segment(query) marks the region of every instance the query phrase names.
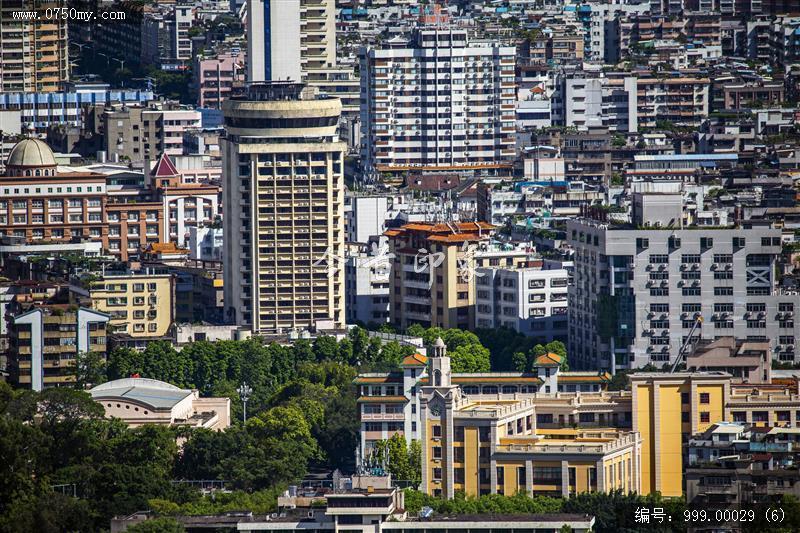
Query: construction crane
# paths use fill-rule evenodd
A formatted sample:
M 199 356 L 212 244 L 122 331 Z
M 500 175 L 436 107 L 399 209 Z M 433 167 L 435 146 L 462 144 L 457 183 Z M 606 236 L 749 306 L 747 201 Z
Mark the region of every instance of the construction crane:
M 702 324 L 703 320 L 703 316 L 698 314 L 695 318 L 694 324 L 693 324 L 685 341 L 681 347 L 677 356 L 671 368 L 670 373 L 674 373 L 679 364 L 683 361 L 684 355 L 692 340 L 693 335 L 698 326 Z

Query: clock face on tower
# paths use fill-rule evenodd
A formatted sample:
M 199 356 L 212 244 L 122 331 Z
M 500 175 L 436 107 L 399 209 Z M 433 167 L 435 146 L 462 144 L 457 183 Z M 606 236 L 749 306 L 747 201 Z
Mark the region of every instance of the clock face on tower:
M 437 404 L 433 404 L 430 408 L 430 412 L 433 416 L 437 417 L 440 416 L 441 412 L 441 407 Z

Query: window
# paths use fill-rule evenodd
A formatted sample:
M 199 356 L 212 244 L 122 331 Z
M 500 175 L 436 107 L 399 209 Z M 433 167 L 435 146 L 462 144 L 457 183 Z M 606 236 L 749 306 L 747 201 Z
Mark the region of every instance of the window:
M 733 287 L 714 287 L 714 295 L 717 296 L 732 296 L 733 294 Z
M 682 295 L 685 296 L 700 296 L 701 294 L 701 288 L 699 287 L 686 287 L 682 288 Z
M 682 304 L 682 312 L 687 313 L 697 313 L 701 312 L 701 304 L 697 303 L 686 303 Z
M 669 289 L 666 287 L 651 287 L 650 290 L 650 295 L 653 296 L 668 296 L 669 294 Z
M 699 396 L 699 400 L 701 404 L 709 404 L 710 402 L 710 394 L 708 393 L 700 393 Z
M 438 446 L 434 446 L 433 448 L 432 446 L 432 453 L 433 459 L 441 459 L 442 457 L 442 448 Z
M 442 436 L 441 427 L 440 425 L 433 425 L 432 428 L 432 433 L 434 437 L 440 437 Z
M 713 259 L 714 263 L 721 263 L 728 264 L 733 262 L 733 255 L 731 254 L 714 254 Z
M 684 264 L 700 263 L 701 258 L 699 254 L 682 254 L 681 258 L 681 262 Z
M 734 248 L 741 248 L 745 247 L 746 243 L 746 239 L 743 237 L 733 237 L 732 242 L 733 249 Z
M 732 313 L 734 310 L 734 303 L 714 303 L 714 313 Z
M 595 419 L 595 417 L 594 413 L 579 413 L 579 422 L 584 423 L 594 423 Z
M 700 423 L 710 423 L 710 413 L 705 411 L 701 411 L 700 414 Z
M 700 242 L 701 249 L 708 249 L 713 247 L 713 238 L 705 237 L 701 237 Z
M 650 264 L 667 264 L 669 261 L 669 256 L 665 254 L 650 254 L 649 259 Z
M 636 241 L 636 247 L 639 249 L 645 249 L 649 248 L 649 239 L 645 238 L 637 238 Z
M 437 481 L 441 481 L 442 477 L 442 468 L 438 467 L 437 468 L 433 468 L 433 480 Z
M 650 303 L 650 312 L 655 313 L 668 313 L 669 311 L 669 304 L 652 303 L 651 305 Z

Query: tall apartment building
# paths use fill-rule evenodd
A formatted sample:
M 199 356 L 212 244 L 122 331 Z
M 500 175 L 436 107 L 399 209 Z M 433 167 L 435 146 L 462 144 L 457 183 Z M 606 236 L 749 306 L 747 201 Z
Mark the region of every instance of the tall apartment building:
M 385 234 L 389 239 L 389 250 L 393 257 L 392 275 L 390 286 L 390 321 L 403 330 L 415 322 L 427 327 L 471 329 L 475 325 L 474 306 L 475 302 L 474 275 L 476 265 L 475 258 L 478 244 L 489 240 L 492 226 L 484 222 L 472 222 L 452 223 L 417 223 L 407 224 L 398 229 L 390 229 Z
M 225 246 L 224 259 L 226 319 L 261 333 L 274 333 L 313 327 L 323 321 L 338 327 L 344 326 L 344 155 L 346 144 L 338 140 L 337 127 L 342 103 L 337 99 L 318 96 L 313 89 L 297 83 L 274 82 L 251 86 L 246 96 L 227 100 L 223 105 L 226 135 L 221 141 L 223 156 L 223 198 Z
M 35 22 L 14 20 L 13 12 L 30 9 L 30 3 L 23 0 L 4 0 L 0 6 L 0 93 L 9 92 L 55 92 L 61 90 L 70 77 L 67 34 L 67 19 L 62 17 L 54 18 Z M 66 7 L 66 0 L 50 0 L 45 2 L 38 2 L 36 6 L 37 13 L 44 13 L 45 9 L 62 8 Z
M 699 230 L 681 225 L 681 195 L 635 195 L 634 226 L 615 225 L 583 219 L 567 222 L 567 238 L 575 250 L 574 282 L 569 291 L 570 362 L 579 367 L 611 369 L 635 368 L 650 363 L 660 366 L 674 361 L 693 328 L 692 341 L 727 336 L 748 340 L 771 341 L 774 359 L 795 361 L 794 341 L 800 333 L 792 315 L 800 302 L 797 295 L 786 293 L 779 288 L 775 274 L 775 262 L 781 252 L 781 230 L 762 225 Z
M 467 29 L 422 26 L 416 30 L 408 43 L 394 42 L 383 48 L 364 47 L 360 50 L 362 162 L 365 172 L 400 172 L 410 170 L 439 170 L 494 169 L 509 167 L 514 155 L 515 133 L 515 48 L 469 41 Z

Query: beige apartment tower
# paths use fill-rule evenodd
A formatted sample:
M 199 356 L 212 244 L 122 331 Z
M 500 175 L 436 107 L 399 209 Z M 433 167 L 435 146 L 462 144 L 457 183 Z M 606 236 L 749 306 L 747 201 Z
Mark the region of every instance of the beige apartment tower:
M 339 141 L 336 131 L 341 111 L 341 100 L 318 96 L 313 89 L 291 81 L 250 85 L 246 96 L 227 100 L 223 105 L 226 134 L 222 141 L 224 186 L 223 191 L 224 230 L 225 318 L 258 333 L 269 335 L 320 327 L 343 327 L 345 323 L 344 302 L 344 181 L 343 171 L 345 143 Z
M 20 0 L 3 0 L 0 4 L 0 92 L 57 92 L 69 77 L 67 26 L 67 18 L 57 17 L 35 23 L 14 18 L 14 13 L 32 9 L 31 2 Z M 66 0 L 37 1 L 36 10 L 43 20 L 45 9 L 66 7 Z

